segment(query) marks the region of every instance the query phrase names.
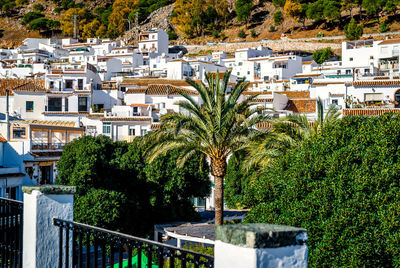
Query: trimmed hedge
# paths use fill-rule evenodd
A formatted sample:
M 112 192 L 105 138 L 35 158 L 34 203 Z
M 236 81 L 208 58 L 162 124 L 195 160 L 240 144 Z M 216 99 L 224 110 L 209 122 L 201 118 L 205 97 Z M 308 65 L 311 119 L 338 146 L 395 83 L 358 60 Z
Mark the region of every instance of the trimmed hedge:
M 383 116 L 370 118 L 356 117 L 346 117 L 337 124 L 328 128 L 321 135 L 303 143 L 301 147 L 292 150 L 263 174 L 252 184 L 246 201 L 253 207 L 246 220 L 248 222 L 262 222 L 288 225 L 307 228 L 309 235 L 309 244 L 310 250 L 309 261 L 310 267 L 398 267 L 400 263 L 400 122 L 400 116 L 387 114 Z

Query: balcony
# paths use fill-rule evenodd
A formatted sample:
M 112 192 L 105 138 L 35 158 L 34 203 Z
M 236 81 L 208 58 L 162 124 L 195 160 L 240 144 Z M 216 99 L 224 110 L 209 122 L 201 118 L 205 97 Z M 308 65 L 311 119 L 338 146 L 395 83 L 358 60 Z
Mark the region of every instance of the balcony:
M 20 171 L 18 167 L 1 167 L 0 165 L 0 175 L 13 174 L 19 173 Z
M 32 142 L 31 149 L 33 151 L 61 151 L 65 147 L 66 143 L 46 143 L 36 142 Z

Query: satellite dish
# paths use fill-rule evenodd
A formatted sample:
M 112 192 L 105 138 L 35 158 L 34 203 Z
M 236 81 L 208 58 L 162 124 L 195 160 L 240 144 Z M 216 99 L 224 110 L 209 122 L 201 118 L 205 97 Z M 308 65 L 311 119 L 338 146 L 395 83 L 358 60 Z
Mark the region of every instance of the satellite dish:
M 159 113 L 161 114 L 159 115 L 166 115 L 168 113 L 167 109 L 163 108 L 161 108 Z

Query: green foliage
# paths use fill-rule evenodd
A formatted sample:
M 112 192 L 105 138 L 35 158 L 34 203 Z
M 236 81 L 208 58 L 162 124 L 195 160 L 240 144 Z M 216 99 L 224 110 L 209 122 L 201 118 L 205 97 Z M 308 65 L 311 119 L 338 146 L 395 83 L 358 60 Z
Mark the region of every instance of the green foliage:
M 2 11 L 6 13 L 10 13 L 12 9 L 16 6 L 16 4 L 15 0 L 0 0 L 0 7 L 1 11 Z
M 379 32 L 382 33 L 388 32 L 390 29 L 387 23 L 386 22 L 385 20 L 384 22 L 382 22 L 379 28 Z
M 37 12 L 45 11 L 44 10 L 44 6 L 42 4 L 38 3 L 39 4 L 35 4 L 33 7 L 33 10 Z
M 400 159 L 399 155 L 400 141 L 400 119 L 398 115 L 387 114 L 379 117 L 346 117 L 336 124 L 326 127 L 322 133 L 304 142 L 300 147 L 290 151 L 250 184 L 250 194 L 246 200 L 252 208 L 246 220 L 248 222 L 262 222 L 302 227 L 307 229 L 309 234 L 308 246 L 310 250 L 309 261 L 310 267 L 396 267 L 400 265 L 400 253 L 398 249 L 400 242 L 400 205 L 400 184 Z
M 273 17 L 275 26 L 278 26 L 282 24 L 284 20 L 283 14 L 282 11 L 278 11 L 276 12 L 275 12 Z
M 339 19 L 341 15 L 340 14 L 340 1 L 334 0 L 318 0 L 309 4 L 307 7 L 306 14 L 308 18 L 313 20 L 317 22 L 326 22 L 330 23 Z
M 283 7 L 285 4 L 286 0 L 272 0 L 272 3 L 277 7 Z
M 238 33 L 238 37 L 240 38 L 244 38 L 242 39 L 246 38 L 246 34 L 244 29 L 241 29 Z
M 198 157 L 191 157 L 183 168 L 177 168 L 176 163 L 177 152 L 172 152 L 165 157 L 156 158 L 152 164 L 147 163 L 143 156 L 144 140 L 138 138 L 133 143 L 114 142 L 105 136 L 93 137 L 85 136 L 70 143 L 66 146 L 58 163 L 59 177 L 57 183 L 77 186 L 77 190 L 74 216 L 75 220 L 102 227 L 138 235 L 145 235 L 150 230 L 154 223 L 181 220 L 190 220 L 196 217 L 193 207 L 189 201 L 192 196 L 204 197 L 208 195 L 210 190 L 210 181 L 208 175 L 208 166 L 204 161 L 200 164 Z M 102 214 L 101 208 L 110 208 Z M 118 209 L 113 209 L 114 205 Z
M 78 195 L 75 200 L 74 205 L 74 220 L 78 222 L 83 222 L 90 225 L 96 226 L 100 226 L 104 228 L 117 231 L 121 231 L 121 223 L 128 219 L 127 215 L 123 214 L 127 209 L 127 199 L 126 195 L 120 192 L 99 189 L 98 191 L 94 189 L 83 195 Z
M 317 50 L 316 50 L 313 55 L 313 59 L 316 63 L 321 64 L 328 60 L 334 56 L 334 54 L 331 48 L 329 47 L 326 48 Z
M 276 29 L 274 25 L 270 25 L 269 32 L 276 32 Z
M 361 37 L 363 33 L 363 29 L 361 25 L 357 24 L 357 23 L 354 18 L 350 21 L 350 23 L 346 25 L 344 29 L 346 38 L 350 40 L 357 40 Z
M 253 1 L 251 0 L 237 0 L 235 4 L 237 20 L 240 22 L 247 22 L 250 17 L 252 8 L 253 8 Z
M 53 21 L 43 17 L 35 19 L 34 20 L 30 22 L 29 27 L 30 30 L 39 31 L 46 31 L 50 29 L 51 28 L 49 27 L 53 25 Z
M 222 36 L 220 36 L 220 31 L 219 31 L 216 29 L 215 28 L 212 32 L 212 37 L 216 39 L 218 39 Z
M 234 209 L 241 208 L 245 207 L 245 194 L 250 181 L 251 173 L 254 171 L 247 172 L 243 165 L 245 158 L 243 153 L 236 153 L 231 156 L 228 162 L 227 173 L 225 179 L 225 196 L 224 194 L 225 201 L 228 207 Z
M 44 14 L 43 14 L 39 12 L 29 12 L 25 14 L 23 18 L 21 23 L 22 25 L 26 25 L 30 23 L 32 21 L 36 19 L 44 17 Z
M 251 29 L 250 34 L 252 38 L 256 38 L 258 35 L 254 29 Z
M 167 31 L 167 33 L 170 41 L 171 40 L 177 40 L 178 38 L 178 36 L 175 31 L 174 31 L 170 29 L 170 30 Z

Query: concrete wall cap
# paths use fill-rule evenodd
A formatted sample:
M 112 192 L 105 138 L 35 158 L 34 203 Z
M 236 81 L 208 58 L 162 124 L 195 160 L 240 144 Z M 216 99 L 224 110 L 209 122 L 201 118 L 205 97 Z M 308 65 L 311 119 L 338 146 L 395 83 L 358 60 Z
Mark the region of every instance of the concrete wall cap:
M 306 229 L 280 225 L 262 224 L 240 224 L 236 225 L 231 225 L 215 226 L 215 240 L 219 240 L 223 242 L 250 248 L 275 248 L 288 246 L 305 244 L 308 238 Z
M 48 194 L 48 195 L 52 194 L 55 195 L 74 194 L 76 193 L 76 187 L 74 186 L 54 185 L 43 185 L 39 186 L 23 186 L 22 189 L 23 192 L 28 194 L 32 194 L 33 191 L 38 191 L 43 194 Z

